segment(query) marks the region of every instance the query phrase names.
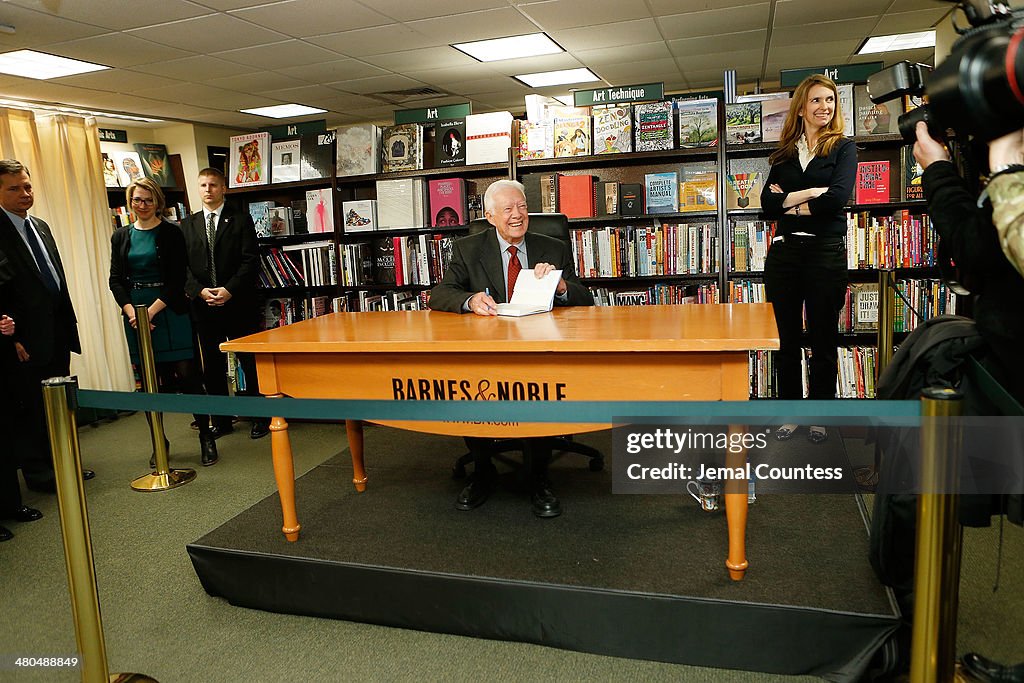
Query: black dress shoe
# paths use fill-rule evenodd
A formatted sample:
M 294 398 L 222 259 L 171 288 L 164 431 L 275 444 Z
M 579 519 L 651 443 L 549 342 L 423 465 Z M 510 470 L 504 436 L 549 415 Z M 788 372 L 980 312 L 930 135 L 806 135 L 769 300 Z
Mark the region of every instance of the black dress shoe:
M 10 530 L 0 525 L 0 542 L 8 541 L 12 539 L 14 535 Z
M 28 522 L 35 521 L 43 517 L 43 513 L 36 509 L 27 506 L 23 506 L 17 509 L 0 514 L 0 519 L 11 520 L 21 522 Z
M 208 466 L 215 464 L 219 458 L 216 445 L 215 436 L 209 433 L 200 433 L 201 453 L 201 465 Z
M 559 516 L 562 512 L 559 500 L 552 490 L 550 483 L 546 480 L 542 480 L 537 482 L 534 486 L 531 498 L 532 511 L 535 516 L 543 518 L 550 518 Z
M 269 426 L 269 422 L 261 421 L 253 421 L 250 432 L 250 438 L 255 440 L 265 437 L 270 433 Z
M 94 479 L 96 475 L 95 471 L 88 469 L 82 469 L 82 476 L 83 480 L 89 480 Z
M 973 678 L 984 683 L 1024 683 L 1024 663 L 1011 666 L 1006 666 L 975 653 L 967 653 L 961 659 L 964 671 Z
M 234 430 L 233 426 L 229 425 L 225 426 L 215 426 L 210 428 L 207 433 L 212 436 L 213 439 L 217 439 L 225 435 L 232 433 Z
M 456 509 L 465 511 L 473 509 L 483 504 L 488 498 L 493 488 L 493 477 L 488 475 L 478 475 L 474 473 L 470 478 L 467 484 L 458 495 L 455 505 Z

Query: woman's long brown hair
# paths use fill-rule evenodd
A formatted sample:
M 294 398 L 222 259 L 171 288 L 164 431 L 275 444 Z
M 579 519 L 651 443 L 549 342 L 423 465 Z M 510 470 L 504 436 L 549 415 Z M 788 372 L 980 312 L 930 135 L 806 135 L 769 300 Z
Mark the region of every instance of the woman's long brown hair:
M 807 105 L 808 91 L 817 85 L 829 88 L 835 97 L 834 114 L 831 121 L 821 130 L 815 152 L 816 156 L 827 156 L 843 138 L 844 120 L 836 85 L 830 78 L 819 74 L 813 74 L 802 81 L 797 87 L 792 97 L 789 111 L 780 138 L 778 148 L 769 156 L 769 163 L 774 164 L 780 161 L 798 157 L 797 142 L 803 134 L 804 121 L 800 114 L 801 109 Z

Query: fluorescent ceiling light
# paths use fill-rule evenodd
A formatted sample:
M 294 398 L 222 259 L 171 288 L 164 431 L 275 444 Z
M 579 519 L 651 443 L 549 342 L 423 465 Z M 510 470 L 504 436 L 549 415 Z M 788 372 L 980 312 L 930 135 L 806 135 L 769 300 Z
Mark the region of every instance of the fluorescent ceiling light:
M 66 58 L 30 50 L 19 50 L 0 54 L 0 73 L 42 80 L 108 69 L 109 67 L 103 65 Z
M 587 68 L 577 68 L 579 69 L 562 70 L 519 75 L 513 76 L 517 79 L 531 87 L 540 87 L 597 81 L 601 80 Z
M 162 119 L 150 118 L 139 116 L 91 110 L 62 105 L 54 105 L 16 100 L 0 99 L 0 106 L 30 110 L 84 116 L 89 116 L 155 123 L 164 121 Z
M 857 53 L 858 55 L 881 53 L 904 50 L 933 47 L 935 46 L 935 30 L 929 30 L 920 32 L 869 37 Z
M 279 119 L 320 113 L 324 113 L 328 110 L 291 103 L 288 104 L 240 110 L 243 114 L 244 113 Z
M 451 45 L 455 48 L 482 62 L 487 62 L 559 53 L 565 51 L 544 33 L 535 33 L 524 35 L 463 43 Z

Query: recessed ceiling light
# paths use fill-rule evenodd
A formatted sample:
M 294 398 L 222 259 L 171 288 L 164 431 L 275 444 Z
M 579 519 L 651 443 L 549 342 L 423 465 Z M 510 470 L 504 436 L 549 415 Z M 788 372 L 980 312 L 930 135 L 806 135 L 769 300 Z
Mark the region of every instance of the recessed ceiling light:
M 455 44 L 451 46 L 482 62 L 486 62 L 550 54 L 561 53 L 563 49 L 542 32 L 524 35 Z
M 19 50 L 0 54 L 0 73 L 42 80 L 108 69 L 108 66 L 66 58 L 30 50 Z
M 869 37 L 856 54 L 862 55 L 931 47 L 935 47 L 935 30 L 929 30 L 920 32 Z
M 295 117 L 313 114 L 324 113 L 328 110 L 292 103 L 287 104 L 241 110 L 238 110 L 244 113 L 252 114 L 272 118 L 284 118 Z
M 517 75 L 513 77 L 532 87 L 540 87 L 597 81 L 601 80 L 587 68 L 579 68 L 577 69 L 563 70 Z

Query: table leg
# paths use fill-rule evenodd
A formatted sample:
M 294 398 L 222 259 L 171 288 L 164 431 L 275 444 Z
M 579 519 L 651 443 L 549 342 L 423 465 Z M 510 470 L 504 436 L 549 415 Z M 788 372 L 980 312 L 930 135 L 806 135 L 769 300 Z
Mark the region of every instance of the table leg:
M 274 474 L 278 489 L 281 503 L 283 522 L 282 530 L 287 540 L 293 542 L 298 540 L 301 527 L 297 518 L 295 499 L 295 481 L 293 457 L 288 430 L 288 424 L 283 418 L 273 417 L 270 423 L 272 454 Z M 274 397 L 279 399 L 280 395 Z
M 363 422 L 359 420 L 346 420 L 346 431 L 351 455 L 353 470 L 353 483 L 358 493 L 365 491 L 367 479 L 364 466 L 364 457 Z
M 726 564 L 731 579 L 738 582 L 744 578 L 748 563 L 745 554 L 745 534 L 748 512 L 748 489 L 747 480 L 727 480 L 724 489 L 725 504 L 728 529 L 728 543 L 729 549 Z M 726 466 L 734 469 L 746 466 L 747 453 L 745 448 L 738 452 L 727 451 Z M 730 435 L 729 443 L 733 442 L 732 433 L 747 434 L 746 426 L 730 425 L 728 430 Z

